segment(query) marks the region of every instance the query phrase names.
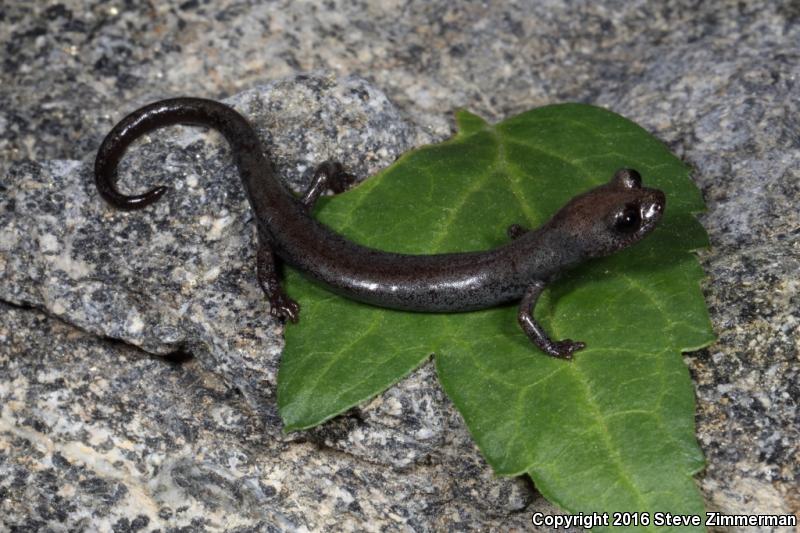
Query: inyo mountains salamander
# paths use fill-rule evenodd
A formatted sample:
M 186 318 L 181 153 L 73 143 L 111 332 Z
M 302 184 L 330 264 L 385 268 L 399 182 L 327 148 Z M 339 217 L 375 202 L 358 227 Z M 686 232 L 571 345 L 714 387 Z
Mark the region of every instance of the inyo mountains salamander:
M 126 196 L 116 189 L 117 165 L 131 141 L 154 129 L 175 124 L 200 124 L 220 131 L 229 143 L 258 226 L 257 277 L 270 302 L 272 316 L 297 321 L 300 307 L 282 291 L 276 268 L 276 256 L 337 294 L 374 305 L 404 310 L 434 312 L 470 311 L 519 300 L 518 321 L 530 340 L 549 355 L 568 359 L 586 344 L 570 340 L 552 341 L 533 317 L 533 308 L 545 285 L 561 272 L 590 258 L 606 256 L 629 246 L 650 233 L 664 214 L 665 196 L 660 190 L 643 187 L 638 171 L 622 168 L 606 183 L 573 198 L 548 221 L 533 231 L 515 224 L 508 227 L 509 243 L 487 251 L 425 255 L 396 254 L 363 246 L 347 239 L 313 218 L 311 211 L 318 196 L 326 187 L 340 193 L 352 179 L 337 162 L 325 162 L 317 170 L 312 184 L 301 198 L 295 197 L 277 178 L 262 144 L 246 119 L 229 106 L 212 100 L 185 97 L 159 101 L 136 110 L 117 124 L 103 141 L 95 161 L 95 180 L 99 193 L 111 205 L 124 210 L 140 209 L 158 200 L 167 189 L 163 185 L 140 194 Z

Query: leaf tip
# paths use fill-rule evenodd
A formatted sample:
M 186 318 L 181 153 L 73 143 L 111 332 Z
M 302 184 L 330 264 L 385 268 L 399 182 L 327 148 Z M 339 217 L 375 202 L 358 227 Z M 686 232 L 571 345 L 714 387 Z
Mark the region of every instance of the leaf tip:
M 309 424 L 300 417 L 294 414 L 289 414 L 283 413 L 279 410 L 282 426 L 282 432 L 284 435 L 306 429 L 309 427 L 313 427 L 314 424 Z
M 296 432 L 302 429 L 302 428 L 295 424 L 291 423 L 287 423 L 286 421 L 281 421 L 283 422 L 282 433 L 283 435 L 287 435 L 291 433 Z
M 460 109 L 456 111 L 456 122 L 459 135 L 468 135 L 484 129 L 488 127 L 488 123 L 481 117 L 465 109 Z

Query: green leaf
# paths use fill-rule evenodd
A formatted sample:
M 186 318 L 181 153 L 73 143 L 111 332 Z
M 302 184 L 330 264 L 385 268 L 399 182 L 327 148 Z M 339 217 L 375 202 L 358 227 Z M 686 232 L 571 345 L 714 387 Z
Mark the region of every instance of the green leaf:
M 460 314 L 409 313 L 366 306 L 336 296 L 287 271 L 288 292 L 302 303 L 300 325 L 287 327 L 285 351 L 279 375 L 278 403 L 287 431 L 312 427 L 382 392 L 434 354 L 441 384 L 462 415 L 482 452 L 499 475 L 529 474 L 545 497 L 572 512 L 632 511 L 702 513 L 703 505 L 691 476 L 703 467 L 703 458 L 695 440 L 693 387 L 679 353 L 708 345 L 714 339 L 698 282 L 704 275 L 691 251 L 707 245 L 707 236 L 693 214 L 705 207 L 686 167 L 657 140 L 635 124 L 609 111 L 586 105 L 568 104 L 535 109 L 493 126 L 463 110 L 456 115 L 460 132 L 447 142 L 412 151 L 377 176 L 353 190 L 322 202 L 316 213 L 323 222 L 357 242 L 385 250 L 408 253 L 435 253 L 488 249 L 508 241 L 504 231 L 512 222 L 534 227 L 544 222 L 574 195 L 610 179 L 615 170 L 626 166 L 640 170 L 646 185 L 662 189 L 668 197 L 665 217 L 653 234 L 640 243 L 609 258 L 595 260 L 569 272 L 545 291 L 534 314 L 554 339 L 573 338 L 588 343 L 572 362 L 550 358 L 533 346 L 518 327 L 514 305 Z

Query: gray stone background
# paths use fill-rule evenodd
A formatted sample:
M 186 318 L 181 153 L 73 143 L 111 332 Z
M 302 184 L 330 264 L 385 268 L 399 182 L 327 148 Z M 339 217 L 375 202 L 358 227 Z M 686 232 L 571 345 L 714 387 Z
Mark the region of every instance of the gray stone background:
M 497 479 L 480 457 L 428 364 L 375 401 L 314 431 L 283 436 L 274 408 L 275 374 L 282 344 L 280 325 L 269 318 L 253 278 L 252 224 L 226 148 L 217 135 L 181 127 L 150 136 L 123 164 L 123 182 L 134 189 L 165 180 L 177 191 L 146 215 L 117 213 L 103 206 L 91 187 L 90 168 L 95 149 L 114 122 L 143 103 L 179 94 L 224 98 L 248 115 L 271 146 L 279 170 L 293 188 L 302 188 L 315 161 L 339 157 L 363 179 L 411 147 L 449 136 L 454 108 L 466 107 L 494 121 L 533 107 L 566 100 L 604 105 L 643 125 L 692 166 L 709 207 L 702 219 L 713 245 L 699 256 L 708 276 L 704 289 L 719 342 L 685 357 L 696 385 L 698 436 L 709 466 L 697 479 L 709 509 L 743 513 L 800 513 L 800 374 L 798 370 L 800 200 L 800 5 L 796 1 L 476 2 L 207 2 L 28 2 L 8 0 L 0 4 L 0 491 L 0 530 L 229 531 L 328 530 L 528 530 L 532 510 L 554 511 L 525 479 Z

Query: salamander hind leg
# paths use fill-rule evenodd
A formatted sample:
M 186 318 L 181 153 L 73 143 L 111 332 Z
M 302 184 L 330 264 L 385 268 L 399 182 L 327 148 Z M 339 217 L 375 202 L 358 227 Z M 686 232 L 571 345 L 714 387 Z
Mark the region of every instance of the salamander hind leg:
M 507 229 L 506 233 L 507 233 L 508 237 L 514 240 L 518 238 L 528 232 L 529 230 L 518 224 L 511 224 Z
M 521 327 L 531 341 L 538 346 L 541 350 L 554 357 L 566 359 L 571 359 L 574 352 L 585 348 L 585 343 L 567 339 L 559 341 L 554 341 L 549 338 L 542 328 L 535 320 L 533 316 L 533 311 L 537 300 L 546 285 L 542 281 L 537 281 L 528 287 L 519 306 L 518 313 L 518 321 Z
M 260 285 L 267 297 L 270 303 L 270 315 L 277 318 L 286 320 L 287 319 L 294 323 L 298 322 L 300 306 L 297 302 L 288 297 L 281 287 L 275 261 L 275 257 L 269 244 L 263 239 L 259 237 L 257 255 L 257 278 Z
M 338 162 L 329 160 L 324 162 L 317 167 L 311 184 L 304 194 L 301 201 L 307 210 L 311 210 L 319 196 L 325 189 L 329 189 L 338 194 L 345 191 L 349 185 L 353 183 L 356 178 L 351 174 L 345 172 L 342 164 Z

